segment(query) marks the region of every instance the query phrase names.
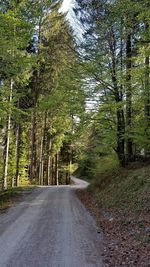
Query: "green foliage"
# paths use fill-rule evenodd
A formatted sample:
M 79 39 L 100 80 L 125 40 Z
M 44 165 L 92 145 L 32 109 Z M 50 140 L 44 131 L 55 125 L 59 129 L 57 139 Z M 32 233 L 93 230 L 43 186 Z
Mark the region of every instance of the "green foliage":
M 98 151 L 107 151 L 111 154 L 115 151 L 122 166 L 125 166 L 126 163 L 145 151 L 149 151 L 150 142 L 149 137 L 149 103 L 150 99 L 149 94 L 150 89 L 149 70 L 149 36 L 150 32 L 149 17 L 149 5 L 148 0 L 136 2 L 131 0 L 127 1 L 121 0 L 107 2 L 103 1 L 87 1 L 87 4 L 77 1 L 79 5 L 78 10 L 82 19 L 81 22 L 85 28 L 85 33 L 81 53 L 83 60 L 82 66 L 85 77 L 85 85 L 91 92 L 90 99 L 99 103 L 92 105 L 95 112 L 91 112 L 91 116 L 93 121 L 92 129 L 95 128 L 99 133 L 92 133 L 96 135 L 88 142 L 92 144 L 99 138 L 99 143 L 96 144 Z

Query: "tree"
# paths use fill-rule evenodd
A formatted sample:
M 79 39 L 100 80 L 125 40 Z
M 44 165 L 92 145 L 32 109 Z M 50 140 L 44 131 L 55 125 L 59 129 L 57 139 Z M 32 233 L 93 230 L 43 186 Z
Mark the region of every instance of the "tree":
M 85 28 L 84 42 L 82 48 L 84 49 L 81 55 L 86 63 L 86 74 L 95 84 L 95 86 L 100 105 L 100 112 L 103 112 L 102 103 L 105 103 L 105 115 L 109 121 L 110 129 L 112 126 L 112 121 L 110 117 L 109 111 L 116 114 L 114 119 L 116 132 L 115 140 L 116 145 L 113 144 L 112 147 L 116 152 L 121 165 L 124 166 L 134 158 L 135 148 L 135 144 L 138 137 L 134 127 L 136 122 L 137 105 L 135 103 L 135 86 L 139 88 L 136 92 L 140 98 L 140 90 L 144 91 L 144 89 L 140 82 L 137 83 L 136 75 L 135 71 L 140 70 L 143 63 L 140 58 L 139 53 L 141 45 L 140 42 L 141 29 L 143 21 L 142 14 L 145 14 L 144 21 L 148 15 L 145 11 L 145 6 L 147 6 L 147 1 L 139 1 L 137 2 L 129 0 L 128 3 L 123 0 L 119 0 L 117 1 L 91 1 L 81 2 L 77 1 L 78 5 L 75 11 L 81 22 Z M 148 66 L 149 54 L 147 57 L 146 64 Z M 148 74 L 146 84 L 148 84 Z
M 29 33 L 30 25 L 25 21 L 20 18 L 20 12 L 19 5 L 14 1 L 9 2 L 9 7 L 6 13 L 1 13 L 0 15 L 1 19 L 0 28 L 1 41 L 0 45 L 2 49 L 1 48 L 0 61 L 1 61 L 0 68 L 0 77 L 2 83 L 6 83 L 6 87 L 10 83 L 9 101 L 8 99 L 9 105 L 9 110 L 7 118 L 5 136 L 4 158 L 2 186 L 3 190 L 8 188 L 7 187 L 8 161 L 9 157 L 10 132 L 11 128 L 12 106 L 13 94 L 13 90 L 15 79 L 19 71 L 23 72 L 25 67 L 24 64 L 25 64 L 24 57 L 25 53 L 23 50 L 27 45 L 28 40 L 30 35 Z

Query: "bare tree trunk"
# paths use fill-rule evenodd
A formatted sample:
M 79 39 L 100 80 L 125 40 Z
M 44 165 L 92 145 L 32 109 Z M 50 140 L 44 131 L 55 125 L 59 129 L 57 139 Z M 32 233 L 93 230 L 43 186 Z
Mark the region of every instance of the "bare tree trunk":
M 146 96 L 145 107 L 145 116 L 148 126 L 150 126 L 150 91 L 149 84 L 150 86 L 149 77 L 149 66 L 150 62 L 149 57 L 148 55 L 145 59 L 145 67 L 146 71 L 145 76 L 145 92 Z
M 14 181 L 14 177 L 12 177 L 11 180 L 11 188 L 13 188 L 15 184 Z
M 40 71 L 38 70 L 34 70 L 33 75 L 33 93 L 34 105 L 32 117 L 32 137 L 31 154 L 30 172 L 30 181 L 32 182 L 33 179 L 37 173 L 37 166 L 36 143 L 36 125 L 37 107 L 37 103 L 39 95 L 39 79 Z M 38 44 L 42 43 L 41 42 L 41 18 L 40 18 L 38 30 Z M 38 49 L 38 54 L 40 54 L 40 49 Z
M 44 167 L 43 159 L 41 159 L 39 171 L 39 185 L 43 185 L 44 182 L 43 173 L 44 175 L 43 170 L 43 165 Z
M 150 123 L 150 63 L 149 54 L 147 54 L 148 46 L 146 46 L 146 50 L 145 63 L 145 114 L 146 128 L 145 130 L 147 138 L 150 139 L 149 135 Z M 145 24 L 146 35 L 148 33 L 149 29 L 149 24 L 147 21 Z M 150 147 L 149 149 L 145 149 L 145 156 L 150 156 Z
M 47 142 L 47 166 L 46 177 L 47 185 L 50 185 L 50 175 L 51 161 L 51 140 L 50 138 Z
M 44 119 L 44 124 L 41 143 L 40 161 L 39 176 L 39 180 L 42 186 L 44 183 L 44 171 L 45 155 L 44 156 L 45 150 L 46 138 L 46 134 L 47 118 L 47 112 L 45 112 Z
M 6 133 L 5 146 L 4 150 L 4 154 L 3 171 L 2 186 L 2 190 L 6 190 L 7 188 L 7 182 L 8 168 L 9 152 L 10 137 L 11 121 L 11 106 L 9 109 L 9 113 L 7 122 Z M 13 84 L 14 84 L 12 79 L 11 78 L 10 89 L 10 93 L 9 100 L 10 106 L 12 102 L 13 88 Z
M 71 168 L 72 162 L 70 160 L 69 165 L 69 185 L 71 182 Z
M 58 152 L 55 156 L 55 185 L 59 185 L 58 174 Z
M 43 176 L 42 172 L 43 168 L 42 169 L 42 164 L 43 150 L 43 137 L 42 135 L 41 144 L 40 155 L 39 168 L 39 184 L 42 185 L 42 174 Z
M 54 185 L 54 158 L 52 158 L 51 163 L 51 173 L 52 185 Z
M 52 184 L 51 183 L 50 168 L 51 170 L 51 157 L 49 154 L 48 161 L 48 172 L 47 170 L 48 174 L 47 172 L 48 185 Z
M 120 107 L 117 107 L 117 144 L 117 151 L 118 157 L 122 167 L 125 167 L 126 162 L 125 161 L 125 125 L 125 121 L 124 112 L 123 108 L 119 106 Z M 121 76 L 121 81 L 123 78 L 123 20 L 121 17 L 121 27 L 120 32 L 121 30 L 120 48 L 120 58 Z M 122 82 L 119 89 L 116 88 L 116 101 L 118 104 L 122 102 L 123 100 L 123 85 Z M 114 84 L 115 86 L 115 83 Z
M 21 132 L 21 128 L 19 124 L 17 125 L 16 134 L 16 167 L 15 182 L 15 186 L 18 187 L 19 185 L 19 169 L 20 153 L 20 142 Z
M 66 185 L 70 184 L 69 183 L 69 173 L 67 169 L 66 174 Z
M 69 183 L 70 171 L 70 157 L 69 153 L 70 155 L 69 151 L 69 147 L 68 146 L 67 157 L 67 164 L 66 177 L 66 185 L 70 184 Z
M 133 143 L 132 139 L 130 135 L 131 135 L 132 119 L 132 88 L 131 77 L 132 59 L 131 60 L 132 55 L 131 34 L 129 34 L 127 38 L 126 47 L 126 77 L 127 75 L 126 82 L 127 83 L 126 90 L 126 126 L 127 132 L 129 136 L 127 138 L 126 148 L 127 154 L 127 161 L 131 161 L 133 158 Z
M 31 156 L 30 171 L 30 181 L 33 182 L 31 181 L 35 178 L 34 175 L 35 177 L 36 163 L 36 103 L 35 106 L 33 110 L 32 119 L 32 139 L 31 152 Z
M 71 182 L 71 169 L 73 158 L 73 152 L 72 147 L 70 144 L 70 148 L 69 161 L 69 185 Z
M 122 93 L 122 85 L 120 88 L 118 85 L 117 75 L 116 68 L 117 70 L 116 63 L 116 58 L 115 53 L 116 45 L 114 33 L 112 30 L 112 38 L 113 42 L 111 43 L 110 44 L 110 49 L 112 56 L 112 84 L 113 82 L 115 100 L 117 104 L 116 116 L 117 122 L 117 144 L 116 153 L 117 153 L 120 164 L 123 167 L 125 167 L 125 153 L 124 149 L 125 145 L 125 138 L 124 140 L 125 129 L 124 112 L 122 106 L 121 106 L 123 98 Z M 121 50 L 122 48 L 122 39 L 121 41 Z
M 120 163 L 122 167 L 125 167 L 125 153 L 124 155 L 125 149 L 125 144 L 124 139 L 125 129 L 124 114 L 123 110 L 122 110 L 118 108 L 117 111 L 117 152 L 119 160 Z

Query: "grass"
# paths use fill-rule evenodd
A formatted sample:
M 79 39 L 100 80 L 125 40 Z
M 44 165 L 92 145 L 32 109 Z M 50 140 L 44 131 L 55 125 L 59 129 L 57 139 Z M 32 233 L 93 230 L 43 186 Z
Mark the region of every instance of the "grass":
M 16 188 L 16 187 L 9 189 L 3 192 L 0 192 L 0 211 L 3 211 L 11 206 L 21 197 L 23 192 L 25 191 L 23 190 L 29 189 L 27 190 L 31 190 L 35 187 L 29 186 L 31 187 L 20 187 Z
M 92 182 L 89 188 L 89 190 L 100 205 L 106 209 L 117 209 L 122 211 L 125 213 L 130 213 L 130 212 L 135 214 L 146 213 L 150 212 L 150 166 L 142 166 L 134 169 L 134 164 L 130 168 L 126 169 L 116 168 L 110 170 L 107 167 L 107 171 L 100 173 L 97 176 Z
M 117 168 L 112 171 L 108 169 L 96 177 L 94 179 L 88 189 L 92 198 L 104 217 L 105 224 L 110 224 L 109 217 L 114 218 L 110 227 L 114 239 L 114 234 L 118 238 L 123 238 L 121 242 L 126 246 L 125 241 L 129 239 L 129 243 L 134 243 L 135 249 L 137 245 L 138 251 L 142 247 L 144 252 L 146 248 L 147 249 L 150 243 L 150 231 L 149 227 L 150 217 L 150 165 L 142 166 L 142 163 L 131 163 L 133 164 L 127 168 L 129 169 Z M 127 252 L 129 247 L 127 242 Z

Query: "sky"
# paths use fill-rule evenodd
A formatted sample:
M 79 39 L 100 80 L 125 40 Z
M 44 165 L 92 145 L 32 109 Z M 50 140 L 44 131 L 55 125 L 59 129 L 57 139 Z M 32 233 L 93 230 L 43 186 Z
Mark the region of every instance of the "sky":
M 72 0 L 64 0 L 63 3 L 63 7 L 62 8 L 64 12 L 66 12 L 70 10 L 71 10 L 71 9 L 74 4 L 73 2 L 75 1 Z
M 76 36 L 79 41 L 79 42 L 83 40 L 82 37 L 83 39 L 82 33 L 83 35 L 83 31 L 79 21 L 77 19 L 72 9 L 75 5 L 75 0 L 64 0 L 63 3 L 62 8 L 61 8 L 63 12 L 68 12 L 67 17 L 71 25 L 74 30 L 74 32 Z M 96 95 L 94 100 L 93 98 L 88 100 L 87 99 L 86 106 L 87 111 L 89 111 L 93 110 L 94 107 L 96 110 L 96 106 L 98 102 L 97 103 L 98 98 Z M 90 83 L 91 85 L 91 80 Z
M 68 12 L 67 17 L 71 25 L 78 40 L 81 40 L 82 38 L 83 31 L 81 27 L 80 23 L 77 19 L 73 10 L 72 9 L 75 5 L 75 0 L 64 0 L 63 3 L 61 10 L 64 12 Z

